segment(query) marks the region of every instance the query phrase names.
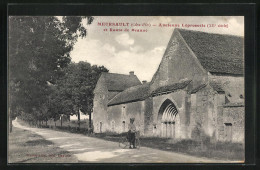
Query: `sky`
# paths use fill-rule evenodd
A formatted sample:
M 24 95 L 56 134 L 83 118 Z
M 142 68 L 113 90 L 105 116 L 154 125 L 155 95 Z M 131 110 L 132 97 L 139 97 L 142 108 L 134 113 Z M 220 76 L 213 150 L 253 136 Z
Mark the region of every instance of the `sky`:
M 107 16 L 94 16 L 94 22 L 88 26 L 84 20 L 83 24 L 87 29 L 87 35 L 84 39 L 80 38 L 75 45 L 73 50 L 71 53 L 72 62 L 86 61 L 92 64 L 103 65 L 112 73 L 129 74 L 130 71 L 133 71 L 141 81 L 145 80 L 150 81 L 153 75 L 156 71 L 160 63 L 169 40 L 175 27 L 160 27 L 159 24 L 179 24 L 179 28 L 183 29 L 196 30 L 206 32 L 224 34 L 228 34 L 240 36 L 244 36 L 244 16 L 185 16 Z M 99 23 L 121 23 L 128 24 L 128 26 L 100 26 Z M 206 27 L 182 27 L 182 24 L 204 24 Z M 148 32 L 136 32 L 131 30 L 133 29 L 142 29 Z M 115 29 L 122 29 L 122 31 L 110 31 L 110 28 Z M 207 27 L 209 24 L 216 24 L 216 27 Z M 228 27 L 218 27 L 218 25 L 222 25 L 224 24 L 228 25 Z M 124 31 L 125 29 L 129 29 L 129 31 Z M 103 30 L 107 28 L 107 32 Z

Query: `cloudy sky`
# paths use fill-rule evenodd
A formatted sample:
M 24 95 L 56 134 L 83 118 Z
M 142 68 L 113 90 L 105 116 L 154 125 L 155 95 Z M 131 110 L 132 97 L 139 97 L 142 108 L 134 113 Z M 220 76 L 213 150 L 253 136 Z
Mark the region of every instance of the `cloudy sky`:
M 71 57 L 73 62 L 86 61 L 92 64 L 103 65 L 110 70 L 109 72 L 114 73 L 129 74 L 129 71 L 134 71 L 140 80 L 145 80 L 150 81 L 153 75 L 158 67 L 163 55 L 168 42 L 175 27 L 159 27 L 159 24 L 184 24 L 202 24 L 206 25 L 205 29 L 200 27 L 196 28 L 192 27 L 185 29 L 224 34 L 229 34 L 243 36 L 244 34 L 244 17 L 217 17 L 213 16 L 205 17 L 200 16 L 196 17 L 186 17 L 157 16 L 141 17 L 133 16 L 135 17 L 101 16 L 95 16 L 92 24 L 86 26 L 88 33 L 85 39 L 79 39 L 71 53 Z M 98 23 L 117 23 L 142 24 L 144 23 L 152 25 L 150 27 L 146 26 L 99 26 Z M 207 24 L 227 24 L 228 28 L 219 27 L 207 28 Z M 113 32 L 109 31 L 110 28 L 119 29 L 129 28 L 130 32 Z M 147 29 L 147 32 L 132 32 L 131 29 Z M 104 29 L 108 29 L 108 31 L 104 31 Z

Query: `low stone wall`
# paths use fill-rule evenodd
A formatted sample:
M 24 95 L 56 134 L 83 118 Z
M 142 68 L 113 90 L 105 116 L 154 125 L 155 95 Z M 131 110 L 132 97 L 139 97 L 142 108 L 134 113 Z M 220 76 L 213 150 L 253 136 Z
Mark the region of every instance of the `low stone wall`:
M 223 122 L 225 127 L 227 123 L 228 124 L 232 126 L 232 142 L 239 142 L 244 143 L 244 134 L 245 118 L 244 120 L 245 114 L 245 110 L 244 106 L 224 106 L 223 109 Z M 225 128 L 224 129 L 225 131 Z
M 233 142 L 244 143 L 244 135 L 245 127 L 244 129 L 245 123 L 245 109 L 243 105 L 234 105 L 228 104 L 230 105 L 226 106 L 225 105 L 218 108 L 219 111 L 218 116 L 218 140 L 223 141 L 229 141 Z
M 144 133 L 144 101 L 136 101 L 138 102 L 134 102 L 123 104 L 122 104 L 111 106 L 108 107 L 107 116 L 107 123 L 105 131 L 120 133 L 129 131 L 128 130 L 128 125 L 130 122 L 130 118 L 135 118 L 135 122 L 134 123 L 138 131 L 140 131 L 140 134 L 143 135 Z

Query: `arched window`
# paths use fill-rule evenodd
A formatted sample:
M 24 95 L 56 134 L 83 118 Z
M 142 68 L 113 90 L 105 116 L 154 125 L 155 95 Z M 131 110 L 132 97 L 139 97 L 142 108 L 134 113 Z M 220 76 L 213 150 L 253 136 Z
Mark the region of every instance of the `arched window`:
M 162 122 L 163 123 L 170 123 L 175 122 L 175 118 L 178 112 L 177 108 L 176 107 L 172 101 L 168 99 L 166 99 L 161 106 L 159 110 L 158 116 L 158 120 Z
M 160 136 L 163 137 L 171 138 L 175 138 L 175 125 L 176 117 L 178 113 L 178 111 L 176 107 L 172 101 L 168 99 L 166 99 L 162 104 L 159 110 L 159 111 L 157 119 L 158 123 L 161 122 L 160 125 L 161 126 L 160 131 Z

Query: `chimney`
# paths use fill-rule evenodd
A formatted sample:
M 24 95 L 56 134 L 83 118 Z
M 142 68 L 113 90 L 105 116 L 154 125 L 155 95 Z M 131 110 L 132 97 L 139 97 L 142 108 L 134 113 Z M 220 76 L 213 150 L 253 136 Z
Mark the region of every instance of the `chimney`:
M 130 71 L 129 74 L 130 76 L 134 76 L 134 71 Z
M 143 79 L 142 84 L 146 84 L 147 82 L 148 81 L 144 80 Z

